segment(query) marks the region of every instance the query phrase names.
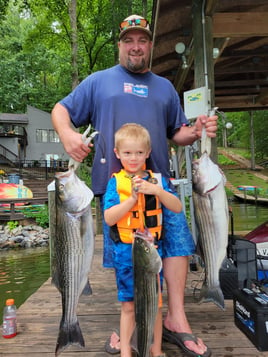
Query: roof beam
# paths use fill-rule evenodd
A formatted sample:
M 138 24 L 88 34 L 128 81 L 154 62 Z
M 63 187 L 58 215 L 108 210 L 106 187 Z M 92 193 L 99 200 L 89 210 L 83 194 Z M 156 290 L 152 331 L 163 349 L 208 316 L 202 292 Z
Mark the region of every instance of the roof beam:
M 268 13 L 260 12 L 247 12 L 243 13 L 215 13 L 213 16 L 213 38 L 230 37 L 235 37 L 258 36 L 268 36 L 268 23 L 267 19 L 268 17 Z
M 215 99 L 215 105 L 221 109 L 227 110 L 225 109 L 231 110 L 235 109 L 236 110 L 242 110 L 240 111 L 251 109 L 268 109 L 268 104 L 266 105 L 261 104 L 257 99 L 258 99 L 258 97 L 253 95 L 245 95 L 241 96 L 217 96 Z
M 257 98 L 256 96 L 256 101 L 262 104 L 263 105 L 267 105 L 268 107 L 268 89 L 261 91 L 260 95 Z

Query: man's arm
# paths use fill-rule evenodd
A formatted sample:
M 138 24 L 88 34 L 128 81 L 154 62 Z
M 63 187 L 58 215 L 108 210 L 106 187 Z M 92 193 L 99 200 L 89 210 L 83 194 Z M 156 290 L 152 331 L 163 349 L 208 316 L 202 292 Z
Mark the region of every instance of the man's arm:
M 52 123 L 54 128 L 58 134 L 61 141 L 67 154 L 75 160 L 81 163 L 86 156 L 87 156 L 91 149 L 83 143 L 82 138 L 82 134 L 76 132 L 72 126 L 71 120 L 69 114 L 67 110 L 64 106 L 59 103 L 57 103 L 54 107 L 51 114 Z
M 205 125 L 206 131 L 208 136 L 212 138 L 217 136 L 216 135 L 217 127 L 217 122 L 218 118 L 219 117 L 215 116 L 208 117 L 204 115 L 200 115 L 197 119 L 194 125 L 190 127 L 186 126 L 182 126 L 175 134 L 172 139 L 174 143 L 181 146 L 190 145 L 196 140 L 201 138 L 203 125 Z

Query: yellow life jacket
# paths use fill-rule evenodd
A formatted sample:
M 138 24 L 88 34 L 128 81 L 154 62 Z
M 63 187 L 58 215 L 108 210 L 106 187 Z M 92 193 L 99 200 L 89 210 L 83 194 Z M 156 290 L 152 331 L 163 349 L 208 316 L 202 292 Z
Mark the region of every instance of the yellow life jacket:
M 157 240 L 161 238 L 162 226 L 162 209 L 158 197 L 151 195 L 147 195 L 139 193 L 137 202 L 127 214 L 117 222 L 117 224 L 111 227 L 111 238 L 116 242 L 121 241 L 125 243 L 132 243 L 133 239 L 133 233 L 139 228 L 147 227 L 154 238 Z M 121 171 L 115 174 L 117 191 L 121 202 L 125 200 L 131 195 L 132 187 L 131 177 L 122 169 Z M 149 177 L 148 181 L 152 182 L 156 184 L 162 185 L 161 176 L 160 174 L 155 174 L 148 170 L 147 170 Z M 158 177 L 157 179 L 156 176 L 160 177 L 160 183 Z

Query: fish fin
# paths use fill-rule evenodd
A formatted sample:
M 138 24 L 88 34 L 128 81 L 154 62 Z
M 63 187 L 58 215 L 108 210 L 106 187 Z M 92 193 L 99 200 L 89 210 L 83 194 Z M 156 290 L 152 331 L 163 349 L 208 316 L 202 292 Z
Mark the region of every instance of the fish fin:
M 60 292 L 60 287 L 59 282 L 58 275 L 56 271 L 55 269 L 52 275 L 52 279 L 51 282 Z
M 223 293 L 220 287 L 221 286 L 211 287 L 210 288 L 205 284 L 204 284 L 201 290 L 199 299 L 199 303 L 208 302 L 212 302 L 216 304 L 217 306 L 223 310 L 225 310 L 225 306 Z
M 82 292 L 82 295 L 92 295 L 93 291 L 92 293 L 92 290 L 89 280 L 87 280 L 86 284 Z
M 137 327 L 135 327 L 135 328 L 132 335 L 130 342 L 130 344 L 133 350 L 139 355 L 137 344 Z
M 78 321 L 76 323 L 69 325 L 67 325 L 63 323 L 61 323 L 57 343 L 56 345 L 55 356 L 57 356 L 70 345 L 75 344 L 80 346 L 81 347 L 85 347 L 85 343 L 84 340 Z

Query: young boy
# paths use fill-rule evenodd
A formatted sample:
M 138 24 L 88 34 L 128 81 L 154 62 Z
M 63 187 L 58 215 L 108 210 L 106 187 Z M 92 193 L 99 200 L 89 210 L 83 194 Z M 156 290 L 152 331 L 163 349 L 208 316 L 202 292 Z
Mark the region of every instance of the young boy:
M 130 341 L 135 326 L 133 277 L 132 256 L 131 252 L 132 246 L 133 234 L 136 229 L 140 228 L 141 221 L 136 219 L 136 211 L 141 202 L 145 202 L 143 208 L 147 214 L 151 208 L 153 214 L 149 214 L 144 216 L 145 224 L 155 238 L 161 256 L 161 228 L 162 205 L 174 212 L 179 212 L 183 209 L 181 203 L 175 192 L 170 186 L 167 180 L 159 175 L 145 170 L 145 163 L 151 152 L 151 142 L 149 132 L 139 124 L 130 123 L 122 126 L 115 134 L 115 146 L 114 151 L 116 156 L 121 162 L 123 169 L 109 180 L 104 200 L 104 217 L 106 222 L 111 228 L 111 237 L 114 242 L 114 252 L 113 256 L 118 292 L 118 300 L 121 301 L 120 336 L 121 357 L 131 357 L 131 350 Z M 166 355 L 161 350 L 162 332 L 162 309 L 159 307 L 154 330 L 154 339 L 151 349 L 151 357 L 162 357 Z M 143 195 L 143 200 L 138 199 L 139 195 Z

